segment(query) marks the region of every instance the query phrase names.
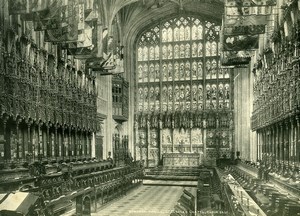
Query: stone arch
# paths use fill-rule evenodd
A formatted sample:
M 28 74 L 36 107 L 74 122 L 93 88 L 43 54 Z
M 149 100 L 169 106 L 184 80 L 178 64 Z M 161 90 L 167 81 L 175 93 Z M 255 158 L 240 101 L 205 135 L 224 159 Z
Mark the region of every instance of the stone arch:
M 87 196 L 84 196 L 82 200 L 82 215 L 85 216 L 90 216 L 91 214 L 91 198 L 88 194 Z

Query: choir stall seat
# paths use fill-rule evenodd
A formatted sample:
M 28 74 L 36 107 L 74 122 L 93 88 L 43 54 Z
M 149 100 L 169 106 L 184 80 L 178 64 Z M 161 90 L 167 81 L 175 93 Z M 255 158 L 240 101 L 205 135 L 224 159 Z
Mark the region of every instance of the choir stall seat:
M 286 204 L 283 212 L 283 216 L 298 215 L 300 214 L 300 205 L 299 203 L 297 204 Z
M 278 197 L 275 202 L 275 206 L 276 206 L 275 210 L 269 215 L 274 216 L 282 216 L 284 208 L 286 204 L 292 204 L 297 205 L 297 202 L 294 200 L 289 199 L 291 198 L 283 197 L 284 198 Z
M 278 192 L 273 192 L 275 193 L 269 194 L 269 197 L 270 203 L 264 206 L 264 208 L 266 211 L 267 212 L 272 212 L 270 211 L 274 210 L 276 203 L 276 199 L 281 198 L 279 197 L 283 198 L 287 196 L 284 194 L 282 194 Z

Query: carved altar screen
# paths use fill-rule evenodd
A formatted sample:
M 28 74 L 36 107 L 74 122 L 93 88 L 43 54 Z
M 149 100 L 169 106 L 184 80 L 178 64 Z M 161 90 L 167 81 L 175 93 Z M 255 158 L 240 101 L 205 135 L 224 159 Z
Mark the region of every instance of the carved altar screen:
M 219 36 L 220 26 L 216 23 L 189 16 L 182 16 L 160 22 L 141 33 L 137 41 L 136 94 L 136 134 L 136 157 L 147 160 L 149 166 L 157 165 L 163 153 L 172 152 L 194 152 L 203 153 L 208 157 L 216 158 L 220 155 L 230 155 L 230 148 L 232 137 L 232 131 L 229 126 L 232 115 L 232 98 L 231 69 L 220 68 L 219 47 Z

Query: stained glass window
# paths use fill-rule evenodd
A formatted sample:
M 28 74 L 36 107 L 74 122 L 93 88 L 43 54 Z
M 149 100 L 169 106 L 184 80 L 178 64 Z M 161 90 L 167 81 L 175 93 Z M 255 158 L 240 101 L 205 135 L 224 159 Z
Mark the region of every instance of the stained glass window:
M 138 89 L 139 111 L 147 112 L 158 111 L 172 111 L 177 109 L 192 110 L 190 111 L 202 110 L 202 108 L 215 110 L 220 109 L 230 109 L 230 88 L 229 73 L 228 69 L 223 69 L 219 67 L 220 63 L 219 56 L 219 34 L 220 26 L 212 22 L 205 21 L 192 17 L 178 17 L 160 23 L 144 32 L 140 37 L 137 44 L 137 75 Z M 139 86 L 146 86 L 144 90 Z M 202 86 L 205 82 L 205 88 Z
M 221 118 L 227 119 L 227 114 L 232 111 L 232 83 L 230 75 L 230 69 L 220 67 L 220 59 L 219 54 L 220 50 L 219 36 L 220 26 L 212 22 L 189 16 L 182 16 L 159 22 L 158 24 L 149 28 L 141 33 L 137 41 L 136 54 L 136 103 L 135 109 L 137 116 L 164 116 L 161 118 L 170 118 L 181 112 L 183 118 L 178 122 L 186 122 L 184 118 L 193 121 L 193 125 L 183 125 L 187 130 L 181 130 L 179 126 L 174 122 L 163 120 L 164 124 L 168 122 L 168 126 L 161 128 L 150 119 L 151 129 L 151 134 L 157 133 L 162 128 L 162 144 L 158 139 L 155 145 L 150 139 L 149 159 L 148 164 L 152 163 L 151 159 L 158 157 L 158 146 L 162 145 L 162 152 L 178 151 L 178 143 L 183 143 L 183 148 L 193 151 L 201 152 L 204 148 L 202 143 L 206 143 L 206 147 L 207 155 L 213 156 L 214 149 L 217 138 L 215 140 L 216 126 L 215 119 L 205 115 L 207 125 L 207 129 L 203 128 L 202 122 L 201 118 L 191 119 L 195 115 L 202 115 L 202 112 L 216 114 Z M 224 134 L 219 140 L 221 148 L 229 148 L 229 128 L 221 128 L 220 131 L 224 129 Z M 144 149 L 137 149 L 138 154 L 144 154 Z M 201 136 L 205 129 L 208 136 Z M 154 148 L 157 155 L 151 156 Z M 170 126 L 175 124 L 173 130 Z M 146 152 L 143 157 L 147 158 Z

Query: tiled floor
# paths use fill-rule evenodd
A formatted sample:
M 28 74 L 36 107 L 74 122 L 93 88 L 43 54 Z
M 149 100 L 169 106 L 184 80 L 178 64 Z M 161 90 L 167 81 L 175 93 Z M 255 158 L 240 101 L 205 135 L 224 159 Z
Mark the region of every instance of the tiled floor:
M 144 185 L 131 192 L 124 197 L 118 200 L 114 201 L 103 209 L 96 213 L 93 213 L 92 216 L 165 216 L 169 216 L 171 212 L 176 204 L 183 191 L 183 187 L 175 186 L 146 186 Z
M 180 181 L 164 180 L 143 180 L 143 184 L 146 185 L 160 185 L 179 186 L 193 187 L 197 187 L 198 182 L 196 181 Z

